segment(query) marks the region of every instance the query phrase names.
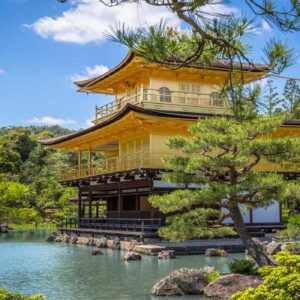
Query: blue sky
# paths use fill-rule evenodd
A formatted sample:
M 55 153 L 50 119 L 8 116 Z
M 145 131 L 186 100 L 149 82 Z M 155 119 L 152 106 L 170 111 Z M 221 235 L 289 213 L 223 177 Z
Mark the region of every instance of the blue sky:
M 0 126 L 56 124 L 75 129 L 88 126 L 89 120 L 93 118 L 95 104 L 99 105 L 109 100 L 105 96 L 79 93 L 71 81 L 75 79 L 98 75 L 119 63 L 128 51 L 119 45 L 105 40 L 104 32 L 109 30 L 109 26 L 119 21 L 133 26 L 157 22 L 163 17 L 168 18 L 171 24 L 178 25 L 179 21 L 168 11 L 142 5 L 131 4 L 113 9 L 102 6 L 98 0 L 71 0 L 66 4 L 61 4 L 54 0 L 0 0 Z M 259 26 L 252 37 L 255 48 L 255 59 L 260 61 L 261 55 L 260 49 L 271 36 L 278 35 L 278 31 L 264 22 L 258 22 Z M 241 6 L 242 1 L 232 1 L 230 6 L 219 6 L 218 10 L 232 10 L 236 13 L 247 12 L 247 6 Z M 300 33 L 280 35 L 282 39 L 288 40 L 298 52 L 300 48 Z M 299 63 L 285 71 L 284 75 L 300 77 Z M 280 88 L 285 81 L 277 80 L 276 85 Z

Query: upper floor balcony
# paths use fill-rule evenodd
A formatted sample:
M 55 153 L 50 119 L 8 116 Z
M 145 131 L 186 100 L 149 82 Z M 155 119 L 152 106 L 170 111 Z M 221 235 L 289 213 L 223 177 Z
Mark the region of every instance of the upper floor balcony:
M 162 159 L 162 157 L 167 153 L 150 153 L 147 151 L 141 151 L 126 155 L 111 157 L 107 157 L 100 160 L 96 162 L 91 162 L 84 164 L 79 163 L 78 165 L 70 168 L 64 168 L 61 170 L 60 179 L 62 181 L 72 180 L 89 177 L 124 171 L 138 169 L 163 169 L 164 165 Z
M 126 94 L 125 96 L 118 98 L 111 102 L 102 106 L 96 106 L 95 117 L 95 124 L 100 123 L 108 119 L 126 106 L 127 103 L 150 109 L 167 111 L 186 112 L 209 114 L 228 114 L 228 109 L 225 102 L 219 93 L 215 92 L 215 91 L 208 94 L 198 92 L 182 91 L 175 91 L 171 90 L 166 87 L 163 87 L 159 89 L 146 89 L 141 86 L 141 88 L 132 93 Z

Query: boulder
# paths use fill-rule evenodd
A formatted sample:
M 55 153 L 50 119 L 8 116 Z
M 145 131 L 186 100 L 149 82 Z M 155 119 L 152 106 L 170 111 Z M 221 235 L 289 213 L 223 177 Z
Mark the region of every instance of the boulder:
M 133 251 L 134 250 L 136 246 L 140 244 L 137 240 L 131 240 L 129 246 L 128 251 Z
M 57 237 L 57 233 L 55 232 L 51 232 L 47 238 L 46 239 L 47 242 L 54 242 Z
M 123 258 L 126 261 L 128 261 L 141 260 L 141 256 L 140 254 L 133 251 L 129 251 L 127 252 L 126 252 Z
M 215 269 L 211 267 L 205 267 L 198 269 L 192 269 L 184 268 L 176 270 L 172 272 L 154 285 L 151 291 L 151 294 L 157 296 L 170 296 L 191 295 L 202 294 L 206 285 L 208 284 L 208 277 L 209 273 L 213 272 Z
M 266 246 L 266 252 L 270 255 L 274 255 L 278 252 L 281 251 L 282 243 L 277 242 L 273 241 L 267 245 Z
M 130 241 L 120 241 L 120 249 L 125 251 L 129 251 L 130 249 Z
M 105 237 L 101 237 L 101 239 L 100 237 L 96 243 L 96 247 L 99 248 L 103 248 L 107 247 L 107 239 Z
M 212 297 L 218 299 L 230 299 L 231 295 L 238 291 L 243 291 L 249 288 L 255 288 L 264 281 L 258 276 L 252 276 L 240 274 L 229 274 L 221 276 L 217 279 L 206 286 L 204 290 L 204 294 L 209 297 Z
M 0 233 L 8 233 L 9 232 L 9 228 L 7 224 L 0 224 Z
M 92 255 L 95 256 L 103 255 L 103 253 L 100 249 L 96 248 L 98 249 L 94 249 L 92 252 Z
M 176 257 L 175 255 L 175 251 L 173 250 L 166 250 L 164 251 L 160 251 L 158 254 L 158 259 L 172 259 Z
M 67 235 L 66 235 L 62 237 L 62 242 L 67 243 L 69 243 L 71 239 L 71 237 Z
M 216 248 L 207 248 L 205 251 L 205 256 L 227 256 L 228 254 L 224 249 Z
M 118 237 L 113 240 L 113 246 L 112 244 L 113 247 L 111 248 L 116 249 L 120 249 L 120 237 L 119 239 Z
M 78 240 L 78 237 L 76 236 L 72 236 L 70 239 L 70 243 L 72 244 L 76 244 Z
M 95 246 L 95 242 L 94 242 L 93 238 L 89 238 L 87 242 L 86 241 L 86 246 L 90 246 L 94 247 Z
M 62 237 L 61 236 L 57 236 L 54 241 L 55 242 L 62 242 Z

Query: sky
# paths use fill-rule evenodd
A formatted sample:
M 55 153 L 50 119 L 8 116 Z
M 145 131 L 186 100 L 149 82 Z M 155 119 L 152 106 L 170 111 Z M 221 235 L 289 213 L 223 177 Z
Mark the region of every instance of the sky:
M 116 65 L 126 56 L 127 49 L 106 39 L 106 34 L 112 26 L 119 22 L 124 23 L 131 27 L 157 23 L 163 18 L 167 19 L 170 25 L 177 26 L 182 25 L 176 17 L 166 9 L 132 3 L 113 8 L 106 7 L 97 0 L 70 0 L 66 3 L 61 4 L 56 0 L 0 0 L 0 126 L 53 125 L 59 125 L 73 129 L 83 128 L 91 125 L 91 121 L 94 117 L 95 105 L 102 105 L 111 99 L 106 96 L 101 95 L 78 93 L 73 80 L 83 79 L 100 75 Z M 262 61 L 261 47 L 273 36 L 278 36 L 292 45 L 298 54 L 300 47 L 300 33 L 286 34 L 280 34 L 277 29 L 271 26 L 266 21 L 256 20 L 258 26 L 252 33 L 253 56 L 256 61 Z M 249 10 L 244 1 L 234 0 L 229 3 L 205 8 L 206 11 L 232 12 L 236 14 L 249 14 Z M 283 75 L 295 77 L 300 77 L 300 59 L 295 65 L 286 70 Z M 284 80 L 275 80 L 275 85 L 282 89 Z

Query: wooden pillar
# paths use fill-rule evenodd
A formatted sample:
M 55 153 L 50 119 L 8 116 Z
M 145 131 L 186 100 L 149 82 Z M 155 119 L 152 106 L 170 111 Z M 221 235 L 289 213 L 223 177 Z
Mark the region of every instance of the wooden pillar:
M 86 217 L 86 213 L 85 210 L 86 212 L 85 206 L 86 208 L 86 204 L 84 202 L 82 205 L 82 217 L 85 218 Z
M 119 218 L 121 218 L 121 214 L 122 202 L 122 198 L 120 186 L 120 183 L 118 183 L 118 212 Z
M 97 201 L 96 204 L 96 218 L 99 218 L 99 201 Z
M 88 212 L 89 218 L 92 218 L 92 192 L 93 191 L 89 190 L 89 200 L 88 198 L 89 202 L 89 208 Z
M 148 198 L 152 195 L 154 186 L 153 182 L 153 178 L 150 178 L 149 189 L 149 194 Z M 151 206 L 150 213 L 150 218 L 153 219 L 154 217 L 154 210 L 153 206 Z M 148 200 L 149 202 L 149 199 Z
M 80 190 L 79 189 L 78 202 L 78 226 L 80 229 L 80 225 L 82 216 L 82 199 Z
M 79 177 L 81 177 L 82 171 L 82 151 L 78 151 L 78 165 Z

